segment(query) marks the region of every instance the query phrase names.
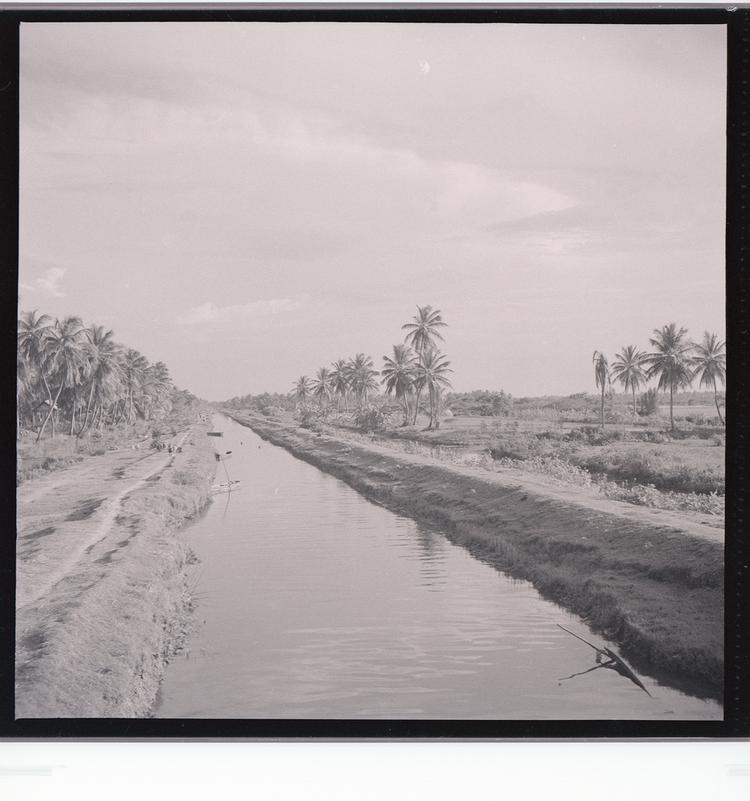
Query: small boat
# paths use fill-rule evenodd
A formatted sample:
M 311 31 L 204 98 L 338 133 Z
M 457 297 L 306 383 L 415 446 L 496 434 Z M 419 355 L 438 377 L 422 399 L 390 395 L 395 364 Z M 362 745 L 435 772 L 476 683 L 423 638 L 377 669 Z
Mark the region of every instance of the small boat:
M 207 435 L 211 437 L 223 437 L 223 432 L 219 431 L 210 431 L 206 433 L 208 434 Z

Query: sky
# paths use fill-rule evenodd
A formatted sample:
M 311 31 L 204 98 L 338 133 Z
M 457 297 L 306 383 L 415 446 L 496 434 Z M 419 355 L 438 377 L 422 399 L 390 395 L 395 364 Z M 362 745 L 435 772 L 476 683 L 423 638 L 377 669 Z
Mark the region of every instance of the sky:
M 674 321 L 699 339 L 704 329 L 724 335 L 726 34 L 724 26 L 467 24 L 227 23 L 24 23 L 21 32 L 19 309 L 78 316 L 114 330 L 116 339 L 167 365 L 177 385 L 211 401 L 266 391 L 288 392 L 296 378 L 362 351 L 381 364 L 420 304 L 439 308 L 448 324 L 441 347 L 451 361 L 455 390 L 502 389 L 516 396 L 594 391 L 592 351 L 613 355 L 628 343 L 646 349 L 653 329 Z

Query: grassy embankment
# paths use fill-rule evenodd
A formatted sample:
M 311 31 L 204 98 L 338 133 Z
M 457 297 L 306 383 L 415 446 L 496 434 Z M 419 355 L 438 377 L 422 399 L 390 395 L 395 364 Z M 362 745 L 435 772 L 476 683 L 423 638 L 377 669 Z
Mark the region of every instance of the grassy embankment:
M 193 423 L 179 452 L 172 457 L 134 452 L 132 467 L 126 467 L 134 488 L 119 501 L 113 524 L 96 529 L 98 512 L 79 500 L 76 509 L 62 508 L 40 529 L 18 537 L 18 559 L 34 559 L 66 544 L 54 541 L 67 535 L 90 536 L 79 528 L 91 524 L 93 539 L 80 560 L 40 598 L 17 610 L 16 709 L 17 717 L 138 717 L 147 715 L 154 702 L 165 663 L 180 645 L 189 619 L 190 597 L 186 569 L 193 557 L 174 532 L 206 507 L 215 470 L 213 451 L 205 435 L 207 424 Z M 69 468 L 81 474 L 81 496 L 101 496 L 105 508 L 114 483 L 110 464 L 117 456 L 106 452 Z M 161 460 L 164 468 L 138 479 L 145 458 Z M 20 486 L 20 494 L 34 490 L 34 479 Z M 122 481 L 122 467 L 115 471 L 115 485 Z M 53 485 L 58 474 L 44 478 Z
M 543 595 L 585 618 L 592 627 L 617 642 L 635 667 L 696 693 L 720 699 L 723 682 L 723 549 L 719 543 L 691 536 L 681 530 L 635 520 L 589 508 L 522 486 L 503 475 L 440 464 L 415 454 L 398 453 L 299 428 L 289 421 L 274 420 L 253 413 L 228 412 L 235 420 L 250 426 L 261 436 L 343 480 L 369 498 L 397 512 L 440 527 L 452 541 L 463 545 L 479 558 L 516 577 L 530 579 Z

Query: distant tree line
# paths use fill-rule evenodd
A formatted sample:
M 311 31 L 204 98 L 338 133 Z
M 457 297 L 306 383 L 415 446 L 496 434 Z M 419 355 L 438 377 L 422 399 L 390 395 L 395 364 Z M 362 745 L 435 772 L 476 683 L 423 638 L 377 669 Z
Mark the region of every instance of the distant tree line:
M 428 429 L 437 429 L 440 424 L 440 412 L 444 391 L 451 386 L 447 374 L 451 372 L 450 363 L 437 346 L 438 340 L 443 341 L 441 330 L 447 326 L 440 311 L 429 305 L 417 306 L 417 314 L 401 328 L 405 332 L 404 341 L 393 345 L 392 354 L 383 356 L 382 370 L 376 371 L 372 357 L 360 352 L 350 359 L 340 359 L 318 369 L 313 380 L 304 374 L 294 382 L 292 396 L 298 405 L 303 407 L 315 402 L 323 411 L 335 400 L 338 408 L 348 412 L 351 404 L 361 412 L 367 405 L 371 396 L 379 390 L 378 375 L 386 394 L 395 397 L 403 409 L 403 425 L 416 424 L 422 396 L 427 396 L 429 411 Z
M 160 361 L 152 364 L 137 350 L 115 342 L 113 331 L 96 324 L 86 326 L 77 315 L 56 319 L 35 310 L 22 313 L 18 321 L 17 344 L 17 428 L 35 431 L 38 442 L 48 430 L 53 437 L 58 429 L 63 429 L 71 436 L 81 437 L 84 433 L 110 425 L 133 424 L 137 419 L 158 420 L 171 411 L 176 391 L 166 365 Z

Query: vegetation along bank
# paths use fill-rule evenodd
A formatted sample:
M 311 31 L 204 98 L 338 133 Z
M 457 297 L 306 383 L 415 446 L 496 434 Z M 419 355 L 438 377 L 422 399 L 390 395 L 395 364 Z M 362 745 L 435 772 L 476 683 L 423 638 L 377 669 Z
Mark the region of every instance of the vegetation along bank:
M 519 477 L 436 463 L 420 455 L 393 452 L 376 444 L 358 444 L 338 436 L 307 430 L 288 420 L 275 420 L 250 412 L 226 410 L 231 417 L 292 454 L 345 481 L 368 498 L 418 521 L 438 526 L 452 541 L 467 547 L 475 556 L 514 576 L 530 580 L 543 595 L 584 618 L 590 626 L 617 643 L 634 666 L 676 686 L 705 697 L 721 698 L 723 678 L 723 545 L 721 539 L 701 536 L 696 527 L 649 517 L 649 510 L 639 510 L 639 516 L 624 515 L 613 500 L 608 507 L 589 505 L 567 489 L 565 494 Z

